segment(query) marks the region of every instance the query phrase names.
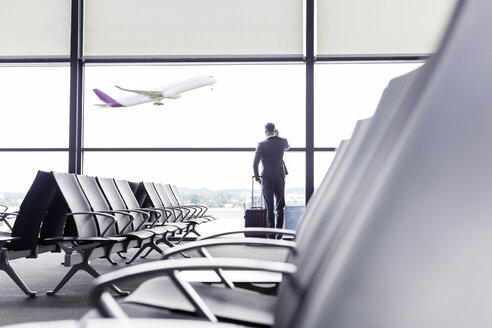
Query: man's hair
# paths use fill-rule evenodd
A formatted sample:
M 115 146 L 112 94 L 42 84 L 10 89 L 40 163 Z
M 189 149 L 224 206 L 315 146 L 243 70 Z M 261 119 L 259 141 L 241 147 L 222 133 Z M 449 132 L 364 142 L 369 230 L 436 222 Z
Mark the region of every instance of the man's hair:
M 273 123 L 267 123 L 265 126 L 265 130 L 266 130 L 271 133 L 274 132 L 275 128 L 275 124 Z

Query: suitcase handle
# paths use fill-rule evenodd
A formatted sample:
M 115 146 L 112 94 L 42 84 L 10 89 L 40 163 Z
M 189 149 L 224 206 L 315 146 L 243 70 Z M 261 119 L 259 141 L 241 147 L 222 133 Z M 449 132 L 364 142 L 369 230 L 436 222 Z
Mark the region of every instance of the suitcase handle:
M 254 204 L 254 185 L 256 176 L 252 176 L 252 193 L 251 200 L 252 200 L 251 204 L 251 208 L 263 208 L 263 206 L 262 202 L 263 198 L 261 194 L 260 197 L 260 207 L 255 207 Z M 261 179 L 261 176 L 260 177 Z

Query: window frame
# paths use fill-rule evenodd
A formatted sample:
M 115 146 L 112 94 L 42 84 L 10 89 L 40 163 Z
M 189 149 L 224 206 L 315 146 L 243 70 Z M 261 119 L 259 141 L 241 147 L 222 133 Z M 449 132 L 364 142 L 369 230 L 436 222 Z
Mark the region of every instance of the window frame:
M 227 152 L 250 152 L 255 149 L 249 147 L 241 148 L 228 147 L 224 148 L 116 148 L 83 148 L 83 116 L 84 70 L 86 64 L 97 64 L 114 65 L 137 64 L 190 63 L 188 64 L 218 63 L 238 64 L 245 63 L 299 63 L 304 65 L 306 74 L 305 95 L 306 143 L 304 147 L 290 149 L 292 151 L 305 153 L 306 168 L 305 177 L 306 203 L 314 191 L 314 169 L 315 163 L 314 154 L 321 152 L 336 152 L 336 144 L 331 147 L 315 147 L 314 138 L 314 65 L 318 62 L 330 61 L 334 62 L 375 61 L 398 61 L 405 62 L 426 61 L 430 56 L 315 56 L 315 0 L 305 0 L 304 35 L 304 55 L 223 56 L 117 56 L 113 57 L 93 56 L 84 56 L 83 52 L 84 12 L 84 0 L 71 0 L 71 29 L 70 56 L 8 57 L 0 57 L 0 65 L 49 65 L 70 64 L 69 148 L 0 148 L 0 152 L 37 152 L 68 151 L 68 172 L 82 174 L 83 170 L 83 152 L 144 151 L 169 152 L 181 151 L 192 152 L 198 151 Z

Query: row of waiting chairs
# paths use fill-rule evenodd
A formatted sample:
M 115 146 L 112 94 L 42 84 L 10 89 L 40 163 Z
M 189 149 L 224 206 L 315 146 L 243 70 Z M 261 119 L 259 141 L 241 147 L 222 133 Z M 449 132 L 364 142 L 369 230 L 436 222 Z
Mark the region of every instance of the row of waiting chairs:
M 95 310 L 82 320 L 56 323 L 65 327 L 155 326 L 192 327 L 256 327 L 261 326 L 286 327 L 491 327 L 490 298 L 492 287 L 492 264 L 487 260 L 492 246 L 492 169 L 492 153 L 486 149 L 492 142 L 492 92 L 492 41 L 490 37 L 492 5 L 489 1 L 470 0 L 460 2 L 439 51 L 419 69 L 391 81 L 384 93 L 373 118 L 360 122 L 349 141 L 344 143 L 322 184 L 308 204 L 292 248 L 284 262 L 251 261 L 232 259 L 182 259 L 141 264 L 105 274 L 95 280 L 92 298 Z M 183 279 L 182 271 L 207 270 L 258 270 L 279 272 L 285 275 L 275 296 L 240 289 L 193 284 Z M 105 289 L 113 285 L 134 278 L 148 278 L 134 293 L 118 304 Z M 51 322 L 27 325 L 38 328 L 56 324 Z M 139 293 L 139 300 L 127 300 Z M 96 314 L 107 319 L 94 319 Z M 157 289 L 161 283 L 165 288 Z
M 65 252 L 64 265 L 72 267 L 58 285 L 47 294 L 52 295 L 59 291 L 76 272 L 83 270 L 94 276 L 99 275 L 90 264 L 90 260 L 97 258 L 105 258 L 113 264 L 117 263 L 110 257 L 114 254 L 121 256 L 133 248 L 139 249 L 127 264 L 132 262 L 146 249 L 163 253 L 157 244 L 162 242 L 171 247 L 175 246 L 167 238 L 181 233 L 182 239 L 190 233 L 198 234 L 195 229 L 196 225 L 214 220 L 214 217 L 207 214 L 207 208 L 201 205 L 184 205 L 176 187 L 159 183 L 131 183 L 125 180 L 121 180 L 63 173 L 39 171 L 17 213 L 2 212 L 0 219 L 11 227 L 11 233 L 1 236 L 0 269 L 6 272 L 28 296 L 34 296 L 36 292 L 30 290 L 9 264 L 9 260 L 27 257 L 34 258 L 45 252 Z M 114 287 L 115 291 L 124 295 L 128 294 Z M 16 219 L 12 227 L 9 223 L 9 219 Z M 149 204 L 148 208 L 142 204 Z

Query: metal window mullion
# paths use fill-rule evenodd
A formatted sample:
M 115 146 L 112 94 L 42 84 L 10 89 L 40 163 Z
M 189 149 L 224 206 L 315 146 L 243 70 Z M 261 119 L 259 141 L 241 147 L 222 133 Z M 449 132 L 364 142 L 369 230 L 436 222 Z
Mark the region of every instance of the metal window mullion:
M 82 53 L 83 11 L 83 0 L 72 0 L 71 7 L 71 30 L 70 53 L 70 108 L 69 131 L 69 159 L 68 172 L 81 174 L 81 145 L 82 131 L 81 127 L 82 121 L 82 104 L 83 70 L 81 61 Z
M 314 16 L 315 12 L 314 8 L 315 4 L 315 0 L 306 0 L 306 80 L 306 174 L 306 183 L 305 187 L 306 205 L 314 191 L 314 63 L 315 59 L 314 54 Z

